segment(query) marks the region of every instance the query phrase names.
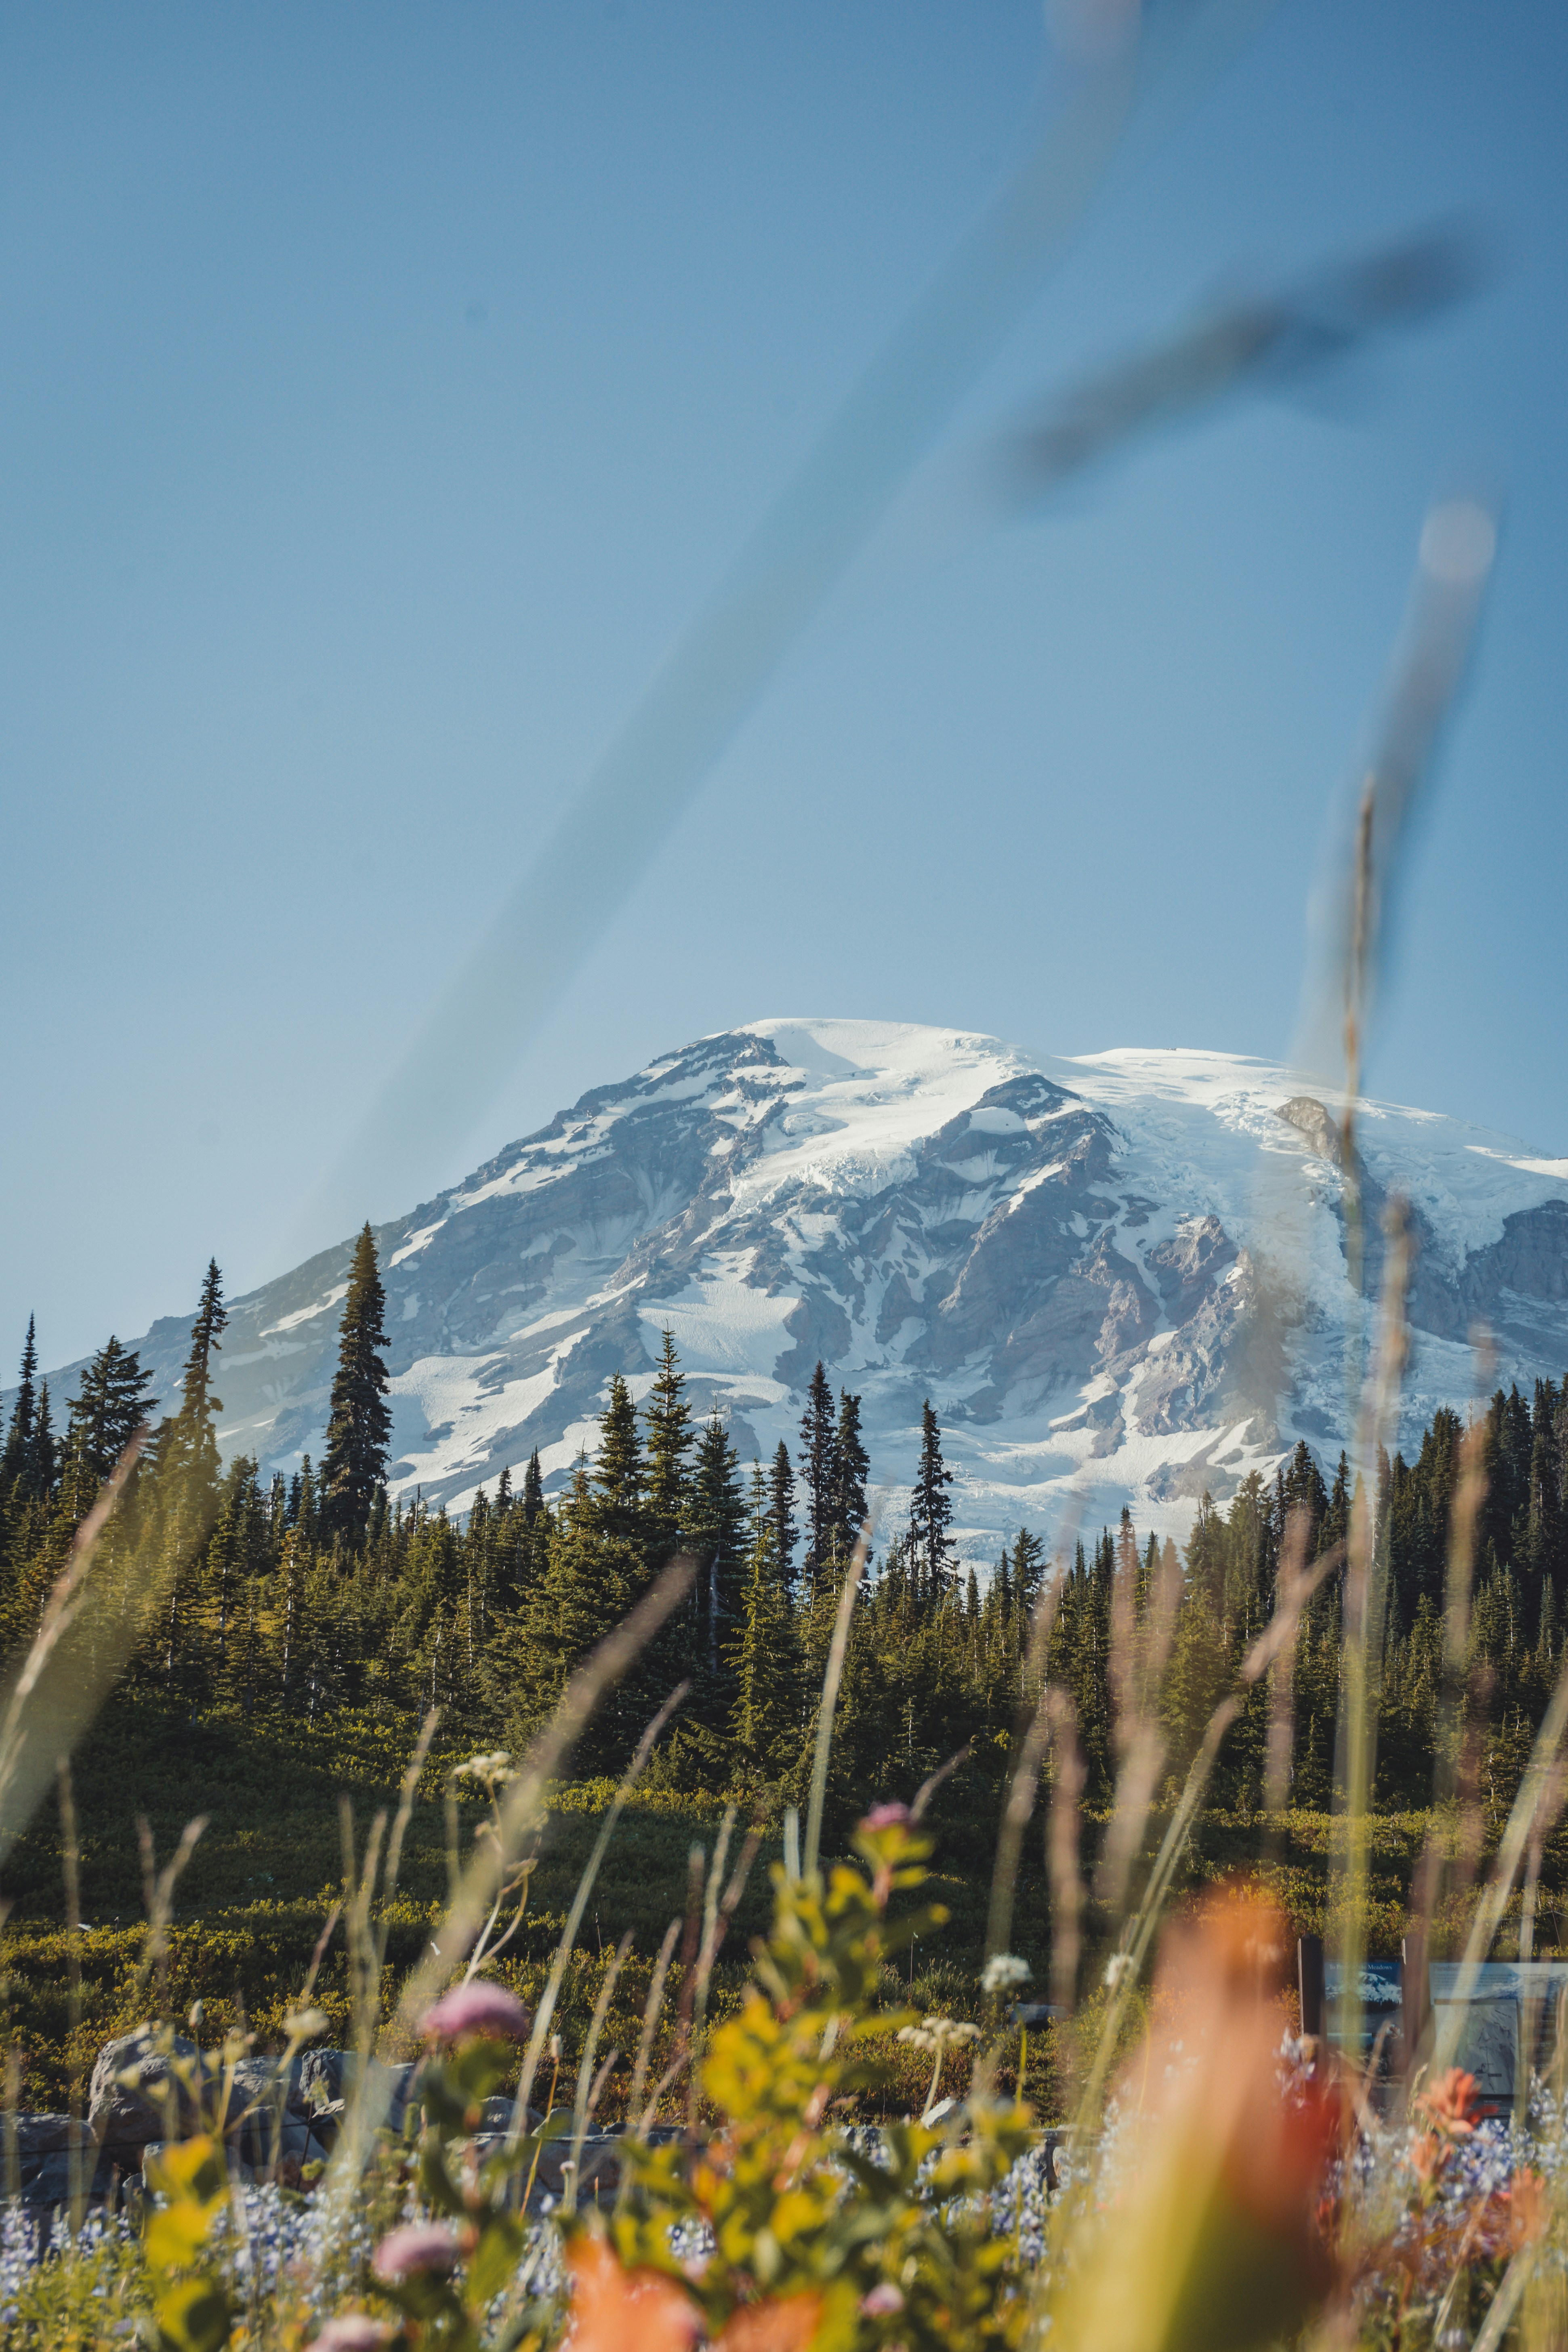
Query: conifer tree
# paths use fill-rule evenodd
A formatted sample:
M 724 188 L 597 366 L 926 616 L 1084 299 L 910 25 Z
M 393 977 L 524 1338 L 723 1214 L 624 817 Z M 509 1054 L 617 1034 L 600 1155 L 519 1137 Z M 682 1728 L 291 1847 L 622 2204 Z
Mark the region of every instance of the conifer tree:
M 807 1590 L 814 1593 L 833 1554 L 837 1475 L 837 1433 L 831 1388 L 820 1359 L 813 1374 L 801 1426 L 800 1470 L 806 1494 L 806 1549 L 802 1578 Z
M 738 1617 L 725 1654 L 734 1693 L 730 1714 L 731 1736 L 742 1778 L 762 1785 L 786 1776 L 798 1759 L 800 1745 L 798 1660 L 794 1615 L 779 1565 L 773 1496 L 759 1464 L 752 1468 L 749 1554 Z
M 150 1423 L 158 1401 L 147 1393 L 151 1377 L 143 1371 L 137 1351 L 124 1349 L 112 1334 L 84 1370 L 78 1394 L 68 1402 L 68 1445 L 76 1453 L 88 1475 L 99 1484 L 108 1477 L 136 1432 Z
M 699 1664 L 705 1678 L 703 1714 L 710 1721 L 722 1721 L 728 1703 L 717 1696 L 721 1669 L 739 1603 L 739 1591 L 745 1555 L 746 1513 L 737 1455 L 721 1415 L 716 1406 L 700 1434 L 689 1509 L 690 1543 L 700 1566 L 695 1591 Z
M 781 1439 L 771 1467 L 770 1501 L 777 1573 L 785 1592 L 793 1592 L 795 1582 L 795 1549 L 798 1533 L 795 1509 L 795 1479 L 786 1444 Z
M 1014 1606 L 1026 1625 L 1032 1617 L 1041 1581 L 1045 1548 L 1043 1539 L 1024 1527 L 1020 1527 L 1013 1546 L 1009 1565 Z
M 928 1397 L 923 1405 L 921 1456 L 910 1500 L 909 1543 L 920 1595 L 929 1608 L 936 1608 L 945 1600 L 952 1580 L 952 1546 L 947 1533 L 952 1513 L 949 1490 L 954 1478 L 943 1463 L 939 1420 Z
M 24 1474 L 24 1484 L 30 1495 L 42 1503 L 53 1497 L 58 1474 L 58 1455 L 52 1423 L 48 1387 L 47 1381 L 40 1382 L 28 1455 Z
M 536 1447 L 531 1454 L 525 1472 L 522 1492 L 522 1512 L 525 1528 L 531 1530 L 544 1508 L 542 1475 L 538 1450 Z
M 20 1484 L 25 1487 L 32 1456 L 37 1401 L 37 1356 L 35 1318 L 30 1315 L 21 1360 L 18 1388 L 9 1422 L 4 1454 L 0 1458 L 0 1494 Z
M 339 1537 L 351 1547 L 363 1543 L 375 1491 L 384 1483 L 392 1419 L 385 1400 L 389 1381 L 381 1351 L 385 1345 L 384 1297 L 372 1228 L 367 1220 L 356 1241 L 340 1329 L 339 1362 L 332 1385 L 321 1474 L 321 1523 L 326 1538 Z
M 222 1279 L 216 1260 L 211 1260 L 205 1275 L 182 1378 L 182 1399 L 176 1413 L 159 1432 L 157 1464 L 161 1484 L 171 1484 L 177 1490 L 180 1507 L 209 1527 L 216 1511 L 219 1461 L 213 1423 L 215 1414 L 223 1411 L 222 1401 L 212 1393 L 212 1355 L 221 1348 L 221 1334 L 228 1320 L 222 1295 Z
M 841 1390 L 837 1423 L 834 1439 L 832 1509 L 834 1554 L 837 1559 L 848 1559 L 861 1538 L 868 1516 L 867 1492 L 869 1461 L 862 1438 L 860 1420 L 860 1397 Z
M 652 1562 L 658 1568 L 679 1547 L 685 1515 L 689 1480 L 687 1459 L 695 1441 L 672 1331 L 667 1327 L 663 1332 L 660 1362 L 645 1411 L 647 1428 L 647 1496 Z
M 624 1377 L 619 1371 L 612 1375 L 605 1409 L 600 1419 L 600 1440 L 594 1474 L 597 1523 L 605 1535 L 641 1547 L 647 1534 L 645 1466 L 636 1410 Z

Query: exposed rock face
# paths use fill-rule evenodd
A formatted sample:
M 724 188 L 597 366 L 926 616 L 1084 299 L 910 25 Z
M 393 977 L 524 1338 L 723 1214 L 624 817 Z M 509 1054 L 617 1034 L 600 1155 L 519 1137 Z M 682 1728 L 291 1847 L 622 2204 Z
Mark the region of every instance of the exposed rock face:
M 911 1475 L 922 1399 L 937 1405 L 958 1477 L 955 1531 L 984 1559 L 1021 1520 L 1050 1527 L 1068 1510 L 1093 1524 L 1131 1498 L 1142 1522 L 1182 1534 L 1205 1487 L 1221 1498 L 1300 1433 L 1332 1453 L 1345 1438 L 1345 1319 L 1362 1311 L 1345 1276 L 1352 1228 L 1370 1297 L 1382 1283 L 1390 1202 L 1405 1200 L 1413 1245 L 1408 1427 L 1470 1393 L 1472 1326 L 1489 1326 L 1503 1379 L 1562 1372 L 1568 1360 L 1568 1168 L 1452 1120 L 1363 1102 L 1351 1160 L 1335 1110 L 1291 1072 L 1222 1055 L 1119 1053 L 1038 1066 L 995 1040 L 947 1031 L 817 1020 L 772 1022 L 700 1041 L 582 1099 L 453 1190 L 379 1230 L 394 1381 L 395 1484 L 461 1509 L 477 1486 L 539 1447 L 549 1484 L 563 1482 L 618 1369 L 644 1393 L 665 1323 L 674 1330 L 697 1411 L 721 1404 L 742 1458 L 794 1439 L 815 1362 L 861 1396 L 876 1478 L 897 1487 Z M 222 1355 L 223 1444 L 287 1469 L 320 1448 L 349 1251 L 346 1243 L 234 1304 Z M 140 1341 L 169 1395 L 189 1339 L 183 1317 Z
M 1338 1125 L 1322 1103 L 1313 1096 L 1296 1096 L 1279 1107 L 1279 1116 L 1300 1132 L 1317 1154 L 1336 1167 L 1344 1165 L 1343 1138 Z

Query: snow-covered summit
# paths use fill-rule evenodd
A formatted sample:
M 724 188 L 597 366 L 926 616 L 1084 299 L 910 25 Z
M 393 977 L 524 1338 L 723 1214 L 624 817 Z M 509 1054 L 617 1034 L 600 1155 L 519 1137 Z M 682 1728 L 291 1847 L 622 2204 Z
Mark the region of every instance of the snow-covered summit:
M 797 1016 L 704 1038 L 598 1090 L 377 1236 L 387 1289 L 397 1485 L 463 1507 L 477 1486 L 537 1448 L 555 1483 L 585 1444 L 615 1370 L 645 1393 L 663 1327 L 673 1328 L 698 1410 L 720 1404 L 744 1460 L 794 1438 L 814 1363 L 861 1394 L 875 1479 L 897 1490 L 911 1471 L 921 1402 L 929 1394 L 944 1421 L 965 1548 L 984 1556 L 1021 1519 L 1053 1532 L 1070 1516 L 1094 1525 L 1130 1497 L 1141 1524 L 1183 1531 L 1204 1488 L 1222 1497 L 1301 1433 L 1325 1452 L 1342 1441 L 1346 1321 L 1359 1312 L 1344 1265 L 1345 1150 L 1334 1108 L 1301 1073 L 1215 1053 L 1130 1050 L 1039 1063 L 995 1039 L 951 1029 Z M 1568 1165 L 1447 1118 L 1372 1102 L 1359 1107 L 1353 1137 L 1375 1289 L 1384 1204 L 1406 1198 L 1416 1246 L 1407 1427 L 1471 1392 L 1473 1326 L 1492 1331 L 1501 1379 L 1562 1373 L 1568 1361 Z M 348 1244 L 235 1303 L 223 1352 L 224 1444 L 287 1468 L 321 1445 Z M 170 1318 L 141 1344 L 169 1393 L 187 1339 L 184 1321 Z

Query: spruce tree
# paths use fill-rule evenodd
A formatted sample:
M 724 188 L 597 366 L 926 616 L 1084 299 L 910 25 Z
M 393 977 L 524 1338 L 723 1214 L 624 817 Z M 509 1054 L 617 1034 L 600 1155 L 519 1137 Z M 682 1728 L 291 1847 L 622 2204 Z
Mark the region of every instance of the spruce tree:
M 949 1491 L 954 1477 L 943 1463 L 939 1420 L 928 1397 L 923 1403 L 921 1457 L 910 1501 L 909 1538 L 920 1593 L 928 1608 L 941 1606 L 952 1582 L 952 1545 L 947 1533 L 952 1514 Z
M 813 1375 L 801 1425 L 800 1472 L 806 1489 L 806 1552 L 802 1574 L 807 1590 L 815 1592 L 822 1573 L 833 1557 L 837 1478 L 837 1433 L 831 1390 L 823 1363 L 819 1359 Z
M 671 1329 L 663 1329 L 661 1359 L 645 1412 L 647 1429 L 647 1496 L 653 1564 L 659 1567 L 679 1546 L 686 1509 L 689 1475 L 686 1458 L 695 1443 L 689 1411 Z
M 835 1557 L 847 1560 L 862 1536 L 868 1517 L 867 1486 L 870 1463 L 862 1438 L 860 1421 L 860 1397 L 841 1390 L 833 1459 L 833 1538 Z
M 150 1423 L 158 1401 L 146 1393 L 151 1376 L 144 1372 L 136 1351 L 124 1349 L 112 1334 L 84 1370 L 78 1394 L 68 1402 L 68 1445 L 76 1453 L 87 1473 L 100 1484 L 110 1475 L 132 1437 Z
M 536 1447 L 531 1454 L 525 1472 L 522 1492 L 522 1512 L 525 1528 L 531 1530 L 544 1508 L 542 1476 L 539 1453 Z
M 157 1464 L 161 1484 L 176 1488 L 180 1506 L 209 1527 L 216 1513 L 219 1463 L 213 1417 L 223 1410 L 222 1401 L 212 1393 L 212 1355 L 221 1348 L 221 1333 L 228 1322 L 217 1262 L 211 1259 L 204 1282 L 183 1374 L 181 1404 L 172 1421 L 164 1422 L 158 1433 Z
M 612 1375 L 605 1409 L 600 1419 L 600 1439 L 594 1476 L 596 1519 L 601 1531 L 608 1537 L 643 1547 L 647 1539 L 646 1472 L 636 1410 L 624 1377 L 619 1371 Z
M 1012 1549 L 1010 1570 L 1014 1608 L 1026 1625 L 1032 1617 L 1040 1587 L 1045 1552 L 1044 1540 L 1025 1528 L 1020 1527 Z
M 759 1465 L 752 1465 L 750 1546 L 737 1619 L 727 1647 L 726 1659 L 733 1692 L 729 1725 L 739 1773 L 748 1782 L 763 1785 L 787 1777 L 798 1760 L 801 1742 L 798 1653 L 794 1616 L 778 1559 L 775 1515 L 770 1486 Z
M 21 1360 L 18 1388 L 10 1418 L 4 1454 L 0 1458 L 0 1494 L 25 1481 L 32 1454 L 37 1402 L 37 1356 L 35 1318 L 30 1315 Z
M 53 1498 L 58 1475 L 58 1452 L 52 1426 L 48 1385 L 47 1381 L 40 1383 L 26 1464 L 23 1481 L 30 1495 L 41 1502 L 47 1502 Z
M 798 1532 L 795 1508 L 795 1477 L 785 1443 L 781 1439 L 772 1464 L 770 1488 L 770 1507 L 775 1551 L 776 1570 L 785 1592 L 793 1592 L 795 1582 L 795 1550 Z
M 364 1540 L 374 1495 L 385 1479 L 392 1417 L 385 1402 L 388 1380 L 381 1351 L 385 1347 L 384 1298 L 372 1229 L 367 1220 L 355 1244 L 340 1329 L 339 1362 L 333 1381 L 321 1473 L 321 1520 L 324 1534 L 356 1548 Z
M 695 1591 L 699 1667 L 703 1678 L 701 1712 L 711 1722 L 722 1721 L 728 1703 L 716 1697 L 723 1658 L 738 1608 L 740 1586 L 746 1547 L 746 1512 L 736 1453 L 717 1406 L 700 1433 L 689 1509 L 689 1537 L 700 1567 Z

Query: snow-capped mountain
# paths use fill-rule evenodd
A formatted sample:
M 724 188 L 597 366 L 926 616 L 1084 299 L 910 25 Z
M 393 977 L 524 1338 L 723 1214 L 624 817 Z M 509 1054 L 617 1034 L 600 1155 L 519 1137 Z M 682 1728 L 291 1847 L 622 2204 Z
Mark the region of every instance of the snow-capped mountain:
M 395 1486 L 463 1508 L 477 1487 L 538 1448 L 551 1486 L 595 1439 L 595 1416 L 616 1369 L 644 1395 L 663 1327 L 672 1328 L 697 1409 L 723 1408 L 743 1462 L 795 1438 L 805 1385 L 820 1356 L 836 1383 L 860 1392 L 875 1478 L 900 1513 L 924 1397 L 942 1417 L 963 1548 L 983 1559 L 1023 1520 L 1052 1535 L 1075 1517 L 1094 1528 L 1130 1497 L 1141 1526 L 1184 1533 L 1205 1487 L 1220 1499 L 1301 1434 L 1331 1457 L 1346 1426 L 1347 1331 L 1360 1311 L 1345 1269 L 1347 1158 L 1337 1119 L 1307 1079 L 1278 1066 L 1222 1054 L 1133 1050 L 1038 1063 L 994 1039 L 942 1029 L 826 1019 L 778 1019 L 703 1039 L 582 1100 L 432 1202 L 379 1230 L 395 1403 Z M 1405 1433 L 1475 1390 L 1474 1327 L 1491 1331 L 1497 1378 L 1527 1380 L 1568 1369 L 1568 1165 L 1447 1118 L 1367 1102 L 1353 1128 L 1374 1292 L 1385 1202 L 1406 1197 L 1415 1246 Z M 222 1444 L 287 1469 L 320 1450 L 350 1246 L 345 1242 L 234 1304 L 221 1360 Z M 139 1342 L 166 1399 L 175 1392 L 188 1319 L 172 1318 Z

